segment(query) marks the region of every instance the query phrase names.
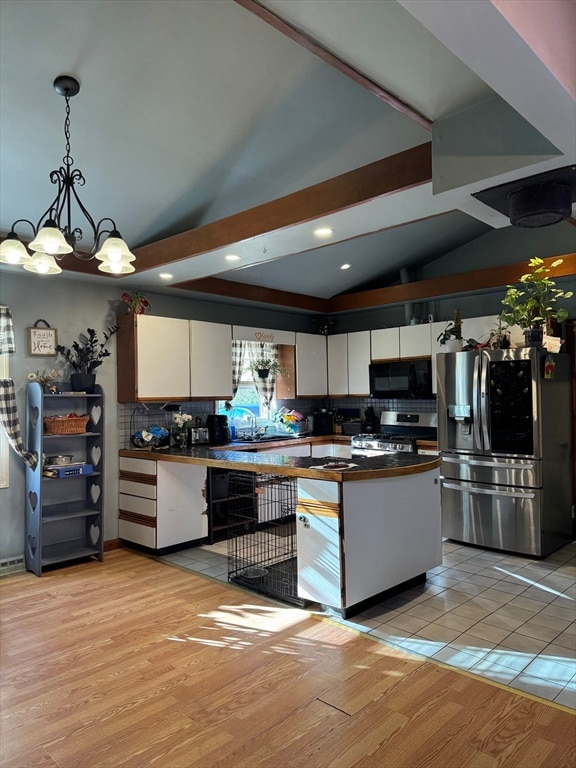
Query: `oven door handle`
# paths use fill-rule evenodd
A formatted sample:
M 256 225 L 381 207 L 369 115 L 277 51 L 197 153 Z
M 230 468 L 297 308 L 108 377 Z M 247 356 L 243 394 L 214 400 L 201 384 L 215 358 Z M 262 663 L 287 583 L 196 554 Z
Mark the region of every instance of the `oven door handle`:
M 497 490 L 463 486 L 443 481 L 442 486 L 447 489 L 457 491 L 462 493 L 466 493 L 516 498 L 529 499 L 535 498 L 535 494 L 529 492 L 517 491 Z

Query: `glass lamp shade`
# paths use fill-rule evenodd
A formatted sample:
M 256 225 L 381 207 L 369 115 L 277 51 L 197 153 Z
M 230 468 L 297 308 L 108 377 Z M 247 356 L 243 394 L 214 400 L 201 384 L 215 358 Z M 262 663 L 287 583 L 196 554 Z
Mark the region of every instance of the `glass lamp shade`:
M 116 260 L 111 260 L 107 259 L 98 265 L 98 269 L 103 272 L 116 275 L 127 274 L 134 272 L 135 270 L 131 263 L 122 259 Z
M 40 229 L 35 238 L 30 244 L 30 250 L 49 255 L 63 255 L 67 253 L 71 253 L 73 249 L 66 241 L 62 233 L 58 228 L 53 220 L 47 220 L 44 226 Z
M 103 262 L 97 267 L 101 271 L 112 274 L 128 274 L 135 271 L 135 269 L 130 262 L 134 261 L 136 257 L 130 252 L 126 244 L 120 236 L 119 232 L 114 229 L 104 243 L 101 249 L 95 254 L 95 258 Z
M 12 233 L 7 235 L 6 239 L 0 244 L 0 263 L 2 263 L 22 266 L 31 262 L 31 258 L 22 242 Z
M 43 275 L 46 274 L 58 274 L 62 272 L 61 267 L 56 262 L 52 255 L 36 251 L 30 259 L 30 262 L 23 265 L 25 270 Z
M 136 257 L 129 251 L 128 247 L 122 238 L 116 235 L 116 231 L 114 231 L 104 242 L 102 248 L 94 256 L 101 261 L 116 261 L 129 262 L 134 261 Z

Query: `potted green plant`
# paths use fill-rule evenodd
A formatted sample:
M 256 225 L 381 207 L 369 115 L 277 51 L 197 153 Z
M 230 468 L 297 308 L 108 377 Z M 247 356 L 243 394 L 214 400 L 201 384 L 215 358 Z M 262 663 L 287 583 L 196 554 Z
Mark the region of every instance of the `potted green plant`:
M 454 321 L 449 321 L 443 331 L 438 335 L 437 340 L 442 346 L 446 346 L 446 351 L 461 351 L 463 346 L 462 327 L 460 309 L 454 309 Z
M 264 354 L 260 354 L 250 365 L 250 370 L 256 373 L 258 377 L 264 379 L 271 375 L 275 376 L 282 375 L 286 375 L 286 370 L 275 360 Z
M 491 349 L 509 349 L 511 345 L 510 331 L 508 325 L 502 323 L 502 320 L 499 316 L 498 321 L 498 325 L 490 331 L 487 342 L 487 346 Z
M 568 310 L 556 306 L 559 300 L 572 298 L 573 291 L 564 291 L 556 287 L 556 283 L 552 278 L 553 270 L 563 263 L 562 259 L 555 260 L 548 268 L 542 259 L 536 257 L 529 260 L 528 265 L 531 270 L 520 277 L 520 287 L 508 285 L 506 294 L 502 302 L 505 308 L 501 312 L 499 316 L 501 320 L 509 325 L 517 324 L 523 329 L 527 346 L 540 346 L 542 342 L 544 329 L 551 321 L 563 322 L 568 316 Z
M 99 341 L 97 332 L 93 328 L 88 328 L 86 333 L 80 333 L 77 340 L 73 342 L 71 348 L 60 344 L 56 345 L 56 351 L 63 356 L 73 370 L 71 377 L 71 386 L 74 391 L 81 391 L 92 392 L 95 381 L 95 370 L 102 365 L 103 359 L 111 355 L 106 346 L 109 340 L 118 330 L 118 326 L 114 325 L 103 331 L 103 341 Z

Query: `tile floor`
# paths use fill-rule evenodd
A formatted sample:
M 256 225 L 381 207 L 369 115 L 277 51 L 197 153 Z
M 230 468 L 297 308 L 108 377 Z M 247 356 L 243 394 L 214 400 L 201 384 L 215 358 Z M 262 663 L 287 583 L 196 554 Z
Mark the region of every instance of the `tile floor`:
M 426 583 L 388 599 L 349 620 L 344 620 L 336 613 L 324 611 L 332 619 L 378 638 L 387 643 L 559 704 L 576 709 L 576 541 L 544 559 L 508 555 L 443 541 L 443 564 L 429 572 Z M 227 544 L 222 542 L 177 552 L 162 559 L 227 582 Z M 309 610 L 321 609 L 313 604 Z

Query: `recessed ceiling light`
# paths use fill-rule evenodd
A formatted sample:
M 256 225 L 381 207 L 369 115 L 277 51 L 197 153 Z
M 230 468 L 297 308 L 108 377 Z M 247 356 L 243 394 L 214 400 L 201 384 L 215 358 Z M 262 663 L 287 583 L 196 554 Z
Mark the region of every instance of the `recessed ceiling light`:
M 173 278 L 173 275 L 169 273 L 160 273 L 159 275 L 160 279 L 165 280 L 169 280 Z
M 347 263 L 341 265 L 340 269 L 342 270 L 346 270 L 350 268 L 351 265 Z
M 240 256 L 235 254 L 228 254 L 225 256 L 225 260 L 230 261 L 236 261 L 240 260 Z
M 320 227 L 314 230 L 314 235 L 318 237 L 330 237 L 333 233 L 333 229 L 329 227 Z

